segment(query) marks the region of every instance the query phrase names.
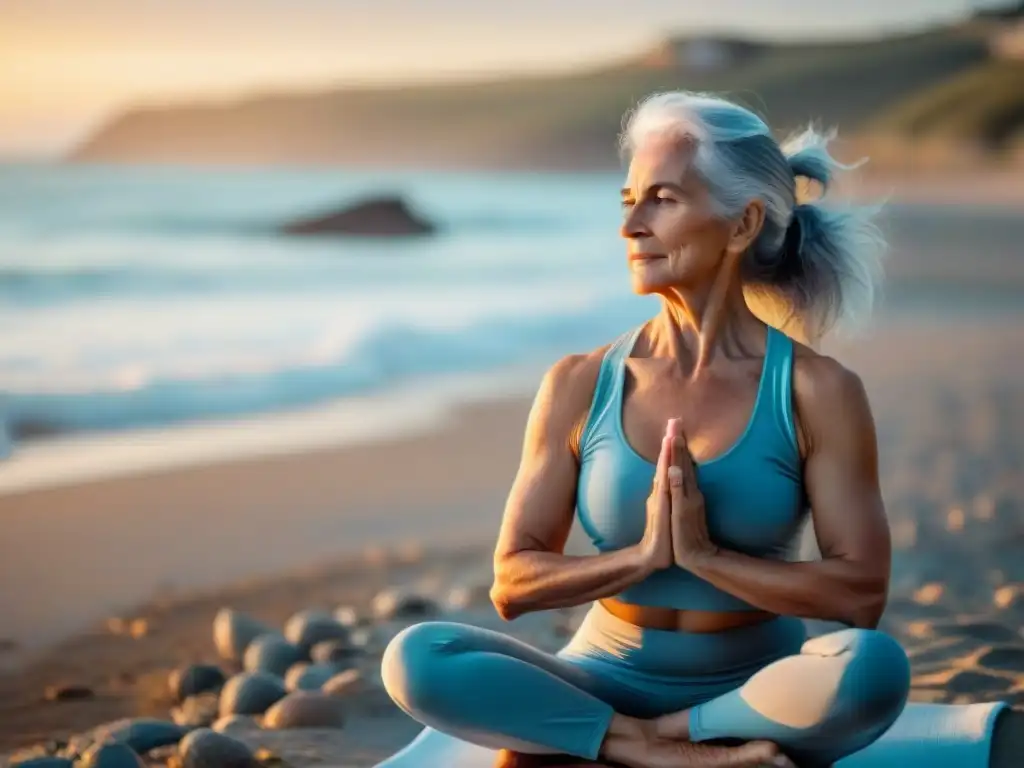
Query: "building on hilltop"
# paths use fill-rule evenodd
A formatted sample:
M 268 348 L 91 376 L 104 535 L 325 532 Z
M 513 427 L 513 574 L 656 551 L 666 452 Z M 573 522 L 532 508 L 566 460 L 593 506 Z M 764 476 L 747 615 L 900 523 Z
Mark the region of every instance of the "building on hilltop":
M 641 58 L 641 65 L 654 68 L 681 68 L 696 72 L 708 72 L 728 69 L 758 56 L 766 50 L 767 46 L 747 41 L 708 37 L 695 37 L 693 38 L 669 38 L 654 48 Z

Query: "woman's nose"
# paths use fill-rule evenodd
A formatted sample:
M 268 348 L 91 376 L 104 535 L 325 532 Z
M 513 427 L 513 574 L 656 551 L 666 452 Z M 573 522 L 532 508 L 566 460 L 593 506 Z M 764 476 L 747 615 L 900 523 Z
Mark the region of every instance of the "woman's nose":
M 643 225 L 639 210 L 637 206 L 633 206 L 627 210 L 620 228 L 620 235 L 626 239 L 633 239 L 644 236 L 648 234 L 647 228 Z

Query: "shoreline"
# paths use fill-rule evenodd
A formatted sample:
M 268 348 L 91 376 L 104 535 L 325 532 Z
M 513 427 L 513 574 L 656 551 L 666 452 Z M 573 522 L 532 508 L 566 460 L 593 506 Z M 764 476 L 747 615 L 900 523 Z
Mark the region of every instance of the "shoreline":
M 0 457 L 0 498 L 25 492 L 211 464 L 334 449 L 410 438 L 443 428 L 461 407 L 531 396 L 544 370 L 539 366 L 523 366 L 480 374 L 445 375 L 413 380 L 399 387 L 283 411 L 257 412 L 235 418 L 188 421 L 163 427 L 126 429 L 82 434 L 73 433 L 13 444 L 10 454 Z
M 445 428 L 462 408 L 532 398 L 550 361 L 477 373 L 444 374 L 410 380 L 397 387 L 281 411 L 260 411 L 234 417 L 185 421 L 161 427 L 139 427 L 87 433 L 67 433 L 8 445 L 8 453 L 0 455 L 0 521 L 3 517 L 3 499 L 28 492 L 73 486 L 84 483 L 225 463 L 286 456 L 414 438 Z M 824 353 L 836 346 L 842 355 L 877 334 L 924 327 L 954 330 L 960 325 L 998 327 L 1015 320 L 1020 314 L 1013 302 L 997 301 L 961 310 L 914 306 L 913 300 L 904 298 L 904 304 L 879 311 L 869 328 L 850 338 L 828 339 Z

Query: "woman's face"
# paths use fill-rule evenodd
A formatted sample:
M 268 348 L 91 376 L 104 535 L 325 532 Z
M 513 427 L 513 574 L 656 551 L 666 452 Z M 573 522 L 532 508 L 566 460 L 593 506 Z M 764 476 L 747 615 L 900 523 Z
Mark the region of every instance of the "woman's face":
M 711 280 L 721 267 L 734 235 L 732 223 L 714 215 L 709 194 L 700 179 L 691 169 L 692 144 L 674 138 L 653 138 L 640 146 L 633 157 L 622 193 L 624 216 L 621 232 L 627 243 L 627 257 L 634 291 L 639 294 L 661 293 L 674 287 L 685 287 Z

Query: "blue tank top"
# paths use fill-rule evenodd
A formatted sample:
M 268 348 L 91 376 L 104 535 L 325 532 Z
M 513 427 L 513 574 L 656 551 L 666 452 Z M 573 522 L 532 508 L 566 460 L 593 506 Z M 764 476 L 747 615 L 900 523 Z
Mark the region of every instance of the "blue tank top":
M 786 560 L 795 548 L 807 509 L 799 451 L 793 422 L 791 396 L 792 340 L 769 326 L 763 367 L 753 411 L 743 434 L 721 455 L 696 465 L 697 483 L 704 496 L 709 534 L 718 546 L 757 557 Z M 628 445 L 621 422 L 626 363 L 641 329 L 636 329 L 616 339 L 604 356 L 580 446 L 580 467 L 576 500 L 578 521 L 597 549 L 603 553 L 639 543 L 645 530 L 646 508 L 656 467 Z M 688 571 L 673 565 L 622 591 L 616 597 L 633 604 L 706 611 L 742 611 L 757 608 L 721 590 Z

